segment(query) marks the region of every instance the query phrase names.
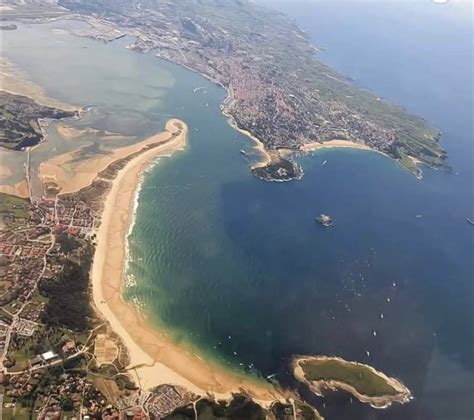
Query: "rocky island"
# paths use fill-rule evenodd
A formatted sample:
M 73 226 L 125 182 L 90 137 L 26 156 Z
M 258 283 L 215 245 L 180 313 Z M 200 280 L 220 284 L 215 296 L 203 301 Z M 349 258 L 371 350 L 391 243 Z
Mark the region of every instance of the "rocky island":
M 134 36 L 135 41 L 129 48 L 143 52 L 157 52 L 158 56 L 196 71 L 224 87 L 229 93 L 221 108 L 235 126 L 262 142 L 272 158 L 254 170 L 255 175 L 267 180 L 285 180 L 301 177 L 301 172 L 291 161 L 280 158 L 279 149 L 299 150 L 309 144 L 318 144 L 337 139 L 365 145 L 395 159 L 412 172 L 418 173 L 414 159 L 436 168 L 446 166 L 446 154 L 439 142 L 439 131 L 429 126 L 423 119 L 409 114 L 400 106 L 390 103 L 371 93 L 354 87 L 349 80 L 317 59 L 317 49 L 312 45 L 309 36 L 284 15 L 248 1 L 229 1 L 224 4 L 216 0 L 168 2 L 145 0 L 138 4 L 132 0 L 59 0 L 60 5 L 78 14 L 90 24 L 90 28 L 80 32 L 81 35 L 107 41 L 126 35 Z
M 343 390 L 349 393 L 362 402 L 370 404 L 373 408 L 385 408 L 396 402 L 403 404 L 410 401 L 412 397 L 410 391 L 399 380 L 389 377 L 370 366 L 355 362 L 350 362 L 338 357 L 318 356 L 295 356 L 292 362 L 292 368 L 296 379 L 306 385 L 315 394 L 321 396 L 327 391 Z

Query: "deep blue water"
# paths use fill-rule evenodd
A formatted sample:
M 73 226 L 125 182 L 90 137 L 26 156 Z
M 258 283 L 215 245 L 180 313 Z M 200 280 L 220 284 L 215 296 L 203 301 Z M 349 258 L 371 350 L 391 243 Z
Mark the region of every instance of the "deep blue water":
M 472 419 L 474 415 L 474 336 L 473 285 L 474 229 L 466 223 L 466 217 L 474 217 L 472 101 L 472 21 L 465 17 L 465 9 L 441 8 L 430 3 L 322 2 L 300 2 L 278 3 L 309 31 L 317 45 L 327 49 L 319 58 L 355 79 L 356 85 L 372 90 L 422 116 L 443 132 L 442 140 L 455 174 L 423 169 L 424 179 L 419 181 L 394 162 L 376 154 L 362 151 L 329 150 L 301 159 L 306 174 L 302 181 L 282 184 L 262 182 L 251 176 L 239 148 L 251 149 L 251 143 L 229 127 L 217 108 L 225 93 L 198 76 L 164 63 L 177 80 L 167 99 L 166 111 L 187 121 L 190 127 L 190 149 L 154 167 L 145 179 L 140 197 L 136 223 L 131 236 L 131 273 L 138 279 L 138 287 L 129 291 L 147 303 L 153 319 L 174 331 L 178 340 L 186 341 L 237 369 L 251 369 L 265 376 L 277 372 L 284 381 L 286 361 L 293 354 L 333 354 L 367 363 L 401 379 L 413 392 L 415 400 L 407 405 L 378 412 L 338 395 L 317 403 L 328 419 Z M 321 229 L 313 220 L 321 211 L 331 214 L 336 222 L 332 229 Z M 209 92 L 205 95 L 191 95 L 192 87 L 204 85 Z

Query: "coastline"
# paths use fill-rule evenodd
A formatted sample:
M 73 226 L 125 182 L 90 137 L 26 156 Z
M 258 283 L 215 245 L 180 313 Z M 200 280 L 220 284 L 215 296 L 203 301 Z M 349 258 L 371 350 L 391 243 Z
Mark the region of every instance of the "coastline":
M 93 301 L 100 315 L 110 323 L 111 327 L 121 338 L 128 350 L 130 362 L 127 369 L 133 373 L 142 388 L 151 388 L 164 383 L 182 386 L 199 395 L 211 393 L 216 397 L 227 399 L 231 397 L 233 392 L 243 391 L 263 405 L 268 405 L 275 400 L 283 397 L 283 393 L 266 384 L 233 374 L 222 367 L 202 359 L 197 355 L 175 344 L 154 326 L 148 325 L 133 306 L 123 300 L 126 243 L 136 204 L 136 193 L 144 170 L 151 165 L 153 160 L 160 156 L 184 149 L 186 144 L 186 127 L 179 135 L 167 142 L 152 149 L 145 151 L 129 161 L 112 182 L 112 187 L 106 196 L 100 226 L 97 233 L 97 244 L 91 273 Z M 170 119 L 166 126 L 168 131 L 179 121 Z
M 423 178 L 423 174 L 420 165 L 424 163 L 424 162 L 412 156 L 407 156 L 413 163 L 415 170 L 411 170 L 405 165 L 403 165 L 400 159 L 396 159 L 386 153 L 373 148 L 362 143 L 358 143 L 347 140 L 339 139 L 334 139 L 326 141 L 309 143 L 301 146 L 298 151 L 306 153 L 316 152 L 323 149 L 355 149 L 373 152 L 381 155 L 397 163 L 405 170 L 416 177 L 419 181 Z M 282 149 L 280 150 L 287 150 L 290 155 L 296 151 L 294 150 Z
M 276 150 L 273 154 L 277 156 L 272 156 L 272 153 L 266 149 L 264 143 L 249 131 L 244 129 L 239 128 L 235 119 L 228 111 L 228 103 L 233 100 L 230 87 L 228 88 L 219 83 L 209 79 L 214 83 L 221 87 L 226 91 L 227 95 L 220 107 L 221 112 L 226 119 L 229 125 L 235 130 L 246 136 L 255 142 L 256 145 L 253 147 L 261 154 L 261 159 L 254 164 L 250 166 L 250 169 L 254 169 L 264 167 L 273 162 L 275 157 L 279 158 L 278 157 L 278 153 Z
M 229 112 L 229 103 L 234 99 L 231 90 L 231 86 L 226 86 L 222 83 L 209 75 L 191 67 L 183 63 L 176 62 L 168 57 L 161 54 L 155 54 L 156 57 L 181 67 L 199 75 L 225 90 L 226 96 L 220 106 L 221 112 L 227 120 L 230 126 L 237 131 L 253 140 L 256 144 L 255 148 L 262 156 L 260 160 L 249 167 L 252 172 L 260 169 L 264 169 L 270 165 L 277 162 L 287 156 L 291 156 L 296 152 L 302 152 L 307 153 L 326 148 L 349 148 L 370 151 L 377 153 L 396 162 L 420 181 L 423 177 L 419 165 L 423 162 L 413 157 L 410 157 L 416 168 L 416 172 L 412 171 L 400 162 L 401 161 L 383 152 L 361 143 L 340 139 L 336 139 L 312 142 L 302 145 L 296 149 L 279 148 L 273 151 L 266 149 L 264 143 L 249 131 L 238 127 L 236 120 Z M 292 178 L 284 181 L 295 179 L 299 180 L 303 177 L 304 171 L 300 168 L 301 172 L 296 178 Z M 137 50 L 145 55 L 147 52 Z
M 261 154 L 261 159 L 250 167 L 251 170 L 257 168 L 264 167 L 272 162 L 273 157 L 270 151 L 266 149 L 264 143 L 249 131 L 244 129 L 239 128 L 235 119 L 228 111 L 228 103 L 232 101 L 233 97 L 230 86 L 226 86 L 218 80 L 183 63 L 178 63 L 165 56 L 156 53 L 155 57 L 188 70 L 202 77 L 225 90 L 226 96 L 220 105 L 220 109 L 222 114 L 226 119 L 228 123 L 232 128 L 251 139 L 257 144 L 253 147 Z M 275 155 L 278 160 L 278 151 L 275 151 Z M 146 52 L 142 52 L 141 53 L 146 54 Z

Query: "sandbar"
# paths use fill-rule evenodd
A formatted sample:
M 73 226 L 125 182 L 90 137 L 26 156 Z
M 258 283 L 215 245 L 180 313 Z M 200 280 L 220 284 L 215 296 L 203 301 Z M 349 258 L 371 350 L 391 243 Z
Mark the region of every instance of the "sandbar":
M 1 82 L 0 89 L 9 93 L 29 97 L 41 105 L 69 111 L 79 111 L 83 108 L 65 103 L 47 96 L 43 88 L 35 83 L 19 68 L 9 61 L 4 57 L 0 57 L 0 78 Z

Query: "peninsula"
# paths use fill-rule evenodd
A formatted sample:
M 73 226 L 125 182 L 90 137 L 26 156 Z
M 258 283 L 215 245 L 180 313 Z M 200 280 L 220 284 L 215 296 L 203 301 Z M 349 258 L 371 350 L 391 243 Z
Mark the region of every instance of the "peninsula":
M 24 148 L 33 146 L 42 141 L 44 137 L 41 125 L 45 123 L 48 119 L 59 119 L 70 118 L 78 115 L 77 112 L 58 109 L 41 105 L 28 97 L 9 93 L 0 89 L 0 146 L 10 149 L 20 150 Z
M 158 56 L 198 72 L 227 89 L 228 95 L 222 106 L 223 112 L 235 126 L 262 142 L 272 158 L 253 171 L 256 175 L 266 180 L 287 180 L 301 177 L 301 170 L 289 159 L 281 157 L 278 151 L 282 148 L 300 151 L 308 144 L 323 143 L 336 139 L 343 140 L 381 152 L 395 159 L 412 172 L 418 173 L 414 159 L 435 168 L 446 167 L 446 154 L 439 142 L 439 131 L 431 127 L 421 118 L 411 115 L 400 106 L 389 102 L 367 91 L 354 87 L 349 80 L 331 68 L 317 60 L 317 49 L 311 43 L 307 34 L 282 14 L 246 0 L 222 2 L 215 0 L 165 2 L 145 0 L 138 4 L 132 0 L 59 0 L 60 5 L 76 13 L 76 17 L 87 21 L 90 27 L 76 33 L 108 42 L 128 34 L 136 39 L 129 48 L 143 52 L 157 52 Z

